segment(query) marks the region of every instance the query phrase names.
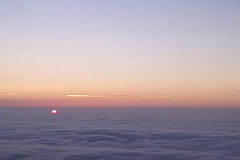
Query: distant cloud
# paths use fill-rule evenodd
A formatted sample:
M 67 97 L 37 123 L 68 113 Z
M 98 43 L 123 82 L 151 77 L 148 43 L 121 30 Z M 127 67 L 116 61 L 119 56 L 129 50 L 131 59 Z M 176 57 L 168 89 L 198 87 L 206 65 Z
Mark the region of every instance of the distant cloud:
M 76 94 L 71 95 L 73 94 L 64 95 L 67 97 L 80 98 L 108 98 L 108 96 L 98 96 L 88 95 L 84 95 L 78 94 L 80 95 Z
M 33 49 L 32 52 L 34 54 L 39 54 L 40 53 L 38 49 Z
M 11 96 L 20 95 L 18 93 L 1 93 L 0 96 Z
M 109 99 L 113 99 L 128 98 L 168 98 L 171 96 L 147 96 L 131 95 L 102 95 L 104 96 L 93 95 L 77 94 L 69 94 L 64 96 L 67 96 L 65 97 L 80 98 L 100 98 Z
M 79 95 L 73 94 L 75 95 L 64 95 L 67 97 L 85 97 L 83 98 L 88 97 L 90 96 L 88 95 Z

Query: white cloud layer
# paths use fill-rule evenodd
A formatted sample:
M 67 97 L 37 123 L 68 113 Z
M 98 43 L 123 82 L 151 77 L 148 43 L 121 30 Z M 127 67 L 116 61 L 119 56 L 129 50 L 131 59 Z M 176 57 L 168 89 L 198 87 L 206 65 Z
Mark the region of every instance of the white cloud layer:
M 125 110 L 73 109 L 73 111 L 67 110 L 59 110 L 60 115 L 51 115 L 43 109 L 33 109 L 12 112 L 8 109 L 5 110 L 1 109 L 0 112 L 1 119 L 0 124 L 1 128 L 0 133 L 0 160 L 40 160 L 44 159 L 75 160 L 209 160 L 239 160 L 240 156 L 240 148 L 239 121 L 236 117 L 230 120 L 225 116 L 217 120 L 213 120 L 213 117 L 206 119 L 206 115 L 199 120 L 193 119 L 186 121 L 190 117 L 186 118 L 188 111 L 179 120 L 171 116 L 175 114 L 181 115 L 181 110 L 171 115 L 171 111 L 166 111 L 160 112 L 157 110 L 150 114 L 148 111 L 130 111 Z M 168 115 L 167 118 L 157 119 L 157 115 L 159 116 Z M 130 116 L 133 112 L 135 115 Z M 196 111 L 193 115 L 198 113 Z

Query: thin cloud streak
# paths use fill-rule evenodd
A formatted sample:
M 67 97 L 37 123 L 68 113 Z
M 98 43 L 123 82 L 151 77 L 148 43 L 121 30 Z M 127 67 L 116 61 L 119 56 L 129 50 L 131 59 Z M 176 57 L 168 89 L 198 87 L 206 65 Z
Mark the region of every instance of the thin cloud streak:
M 4 93 L 0 94 L 0 96 L 11 96 L 20 95 L 17 93 Z
M 128 98 L 132 98 L 130 99 L 135 98 L 170 98 L 170 96 L 146 96 L 130 95 L 106 95 L 100 96 L 94 95 L 90 95 L 74 94 L 67 94 L 69 95 L 65 95 L 66 97 L 75 98 L 102 98 L 113 99 Z
M 108 98 L 108 96 L 99 96 L 85 95 L 80 95 L 74 94 L 76 95 L 72 95 L 68 94 L 70 95 L 64 95 L 67 97 L 80 98 Z
M 67 97 L 89 97 L 89 95 L 64 95 Z

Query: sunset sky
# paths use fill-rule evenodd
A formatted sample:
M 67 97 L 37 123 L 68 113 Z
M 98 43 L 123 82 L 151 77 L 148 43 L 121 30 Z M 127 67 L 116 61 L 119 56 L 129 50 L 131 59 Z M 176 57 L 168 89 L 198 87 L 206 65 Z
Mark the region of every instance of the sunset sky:
M 0 0 L 0 106 L 41 106 L 46 107 L 50 106 L 99 107 L 228 107 L 240 107 L 240 0 L 234 0 L 111 0 Z

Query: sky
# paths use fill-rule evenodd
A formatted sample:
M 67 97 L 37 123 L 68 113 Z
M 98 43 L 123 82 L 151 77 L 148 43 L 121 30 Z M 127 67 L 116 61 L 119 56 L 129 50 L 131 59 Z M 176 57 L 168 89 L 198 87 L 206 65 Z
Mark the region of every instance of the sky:
M 0 0 L 0 106 L 54 106 L 95 107 L 240 107 L 240 0 L 169 0 L 78 0 Z

